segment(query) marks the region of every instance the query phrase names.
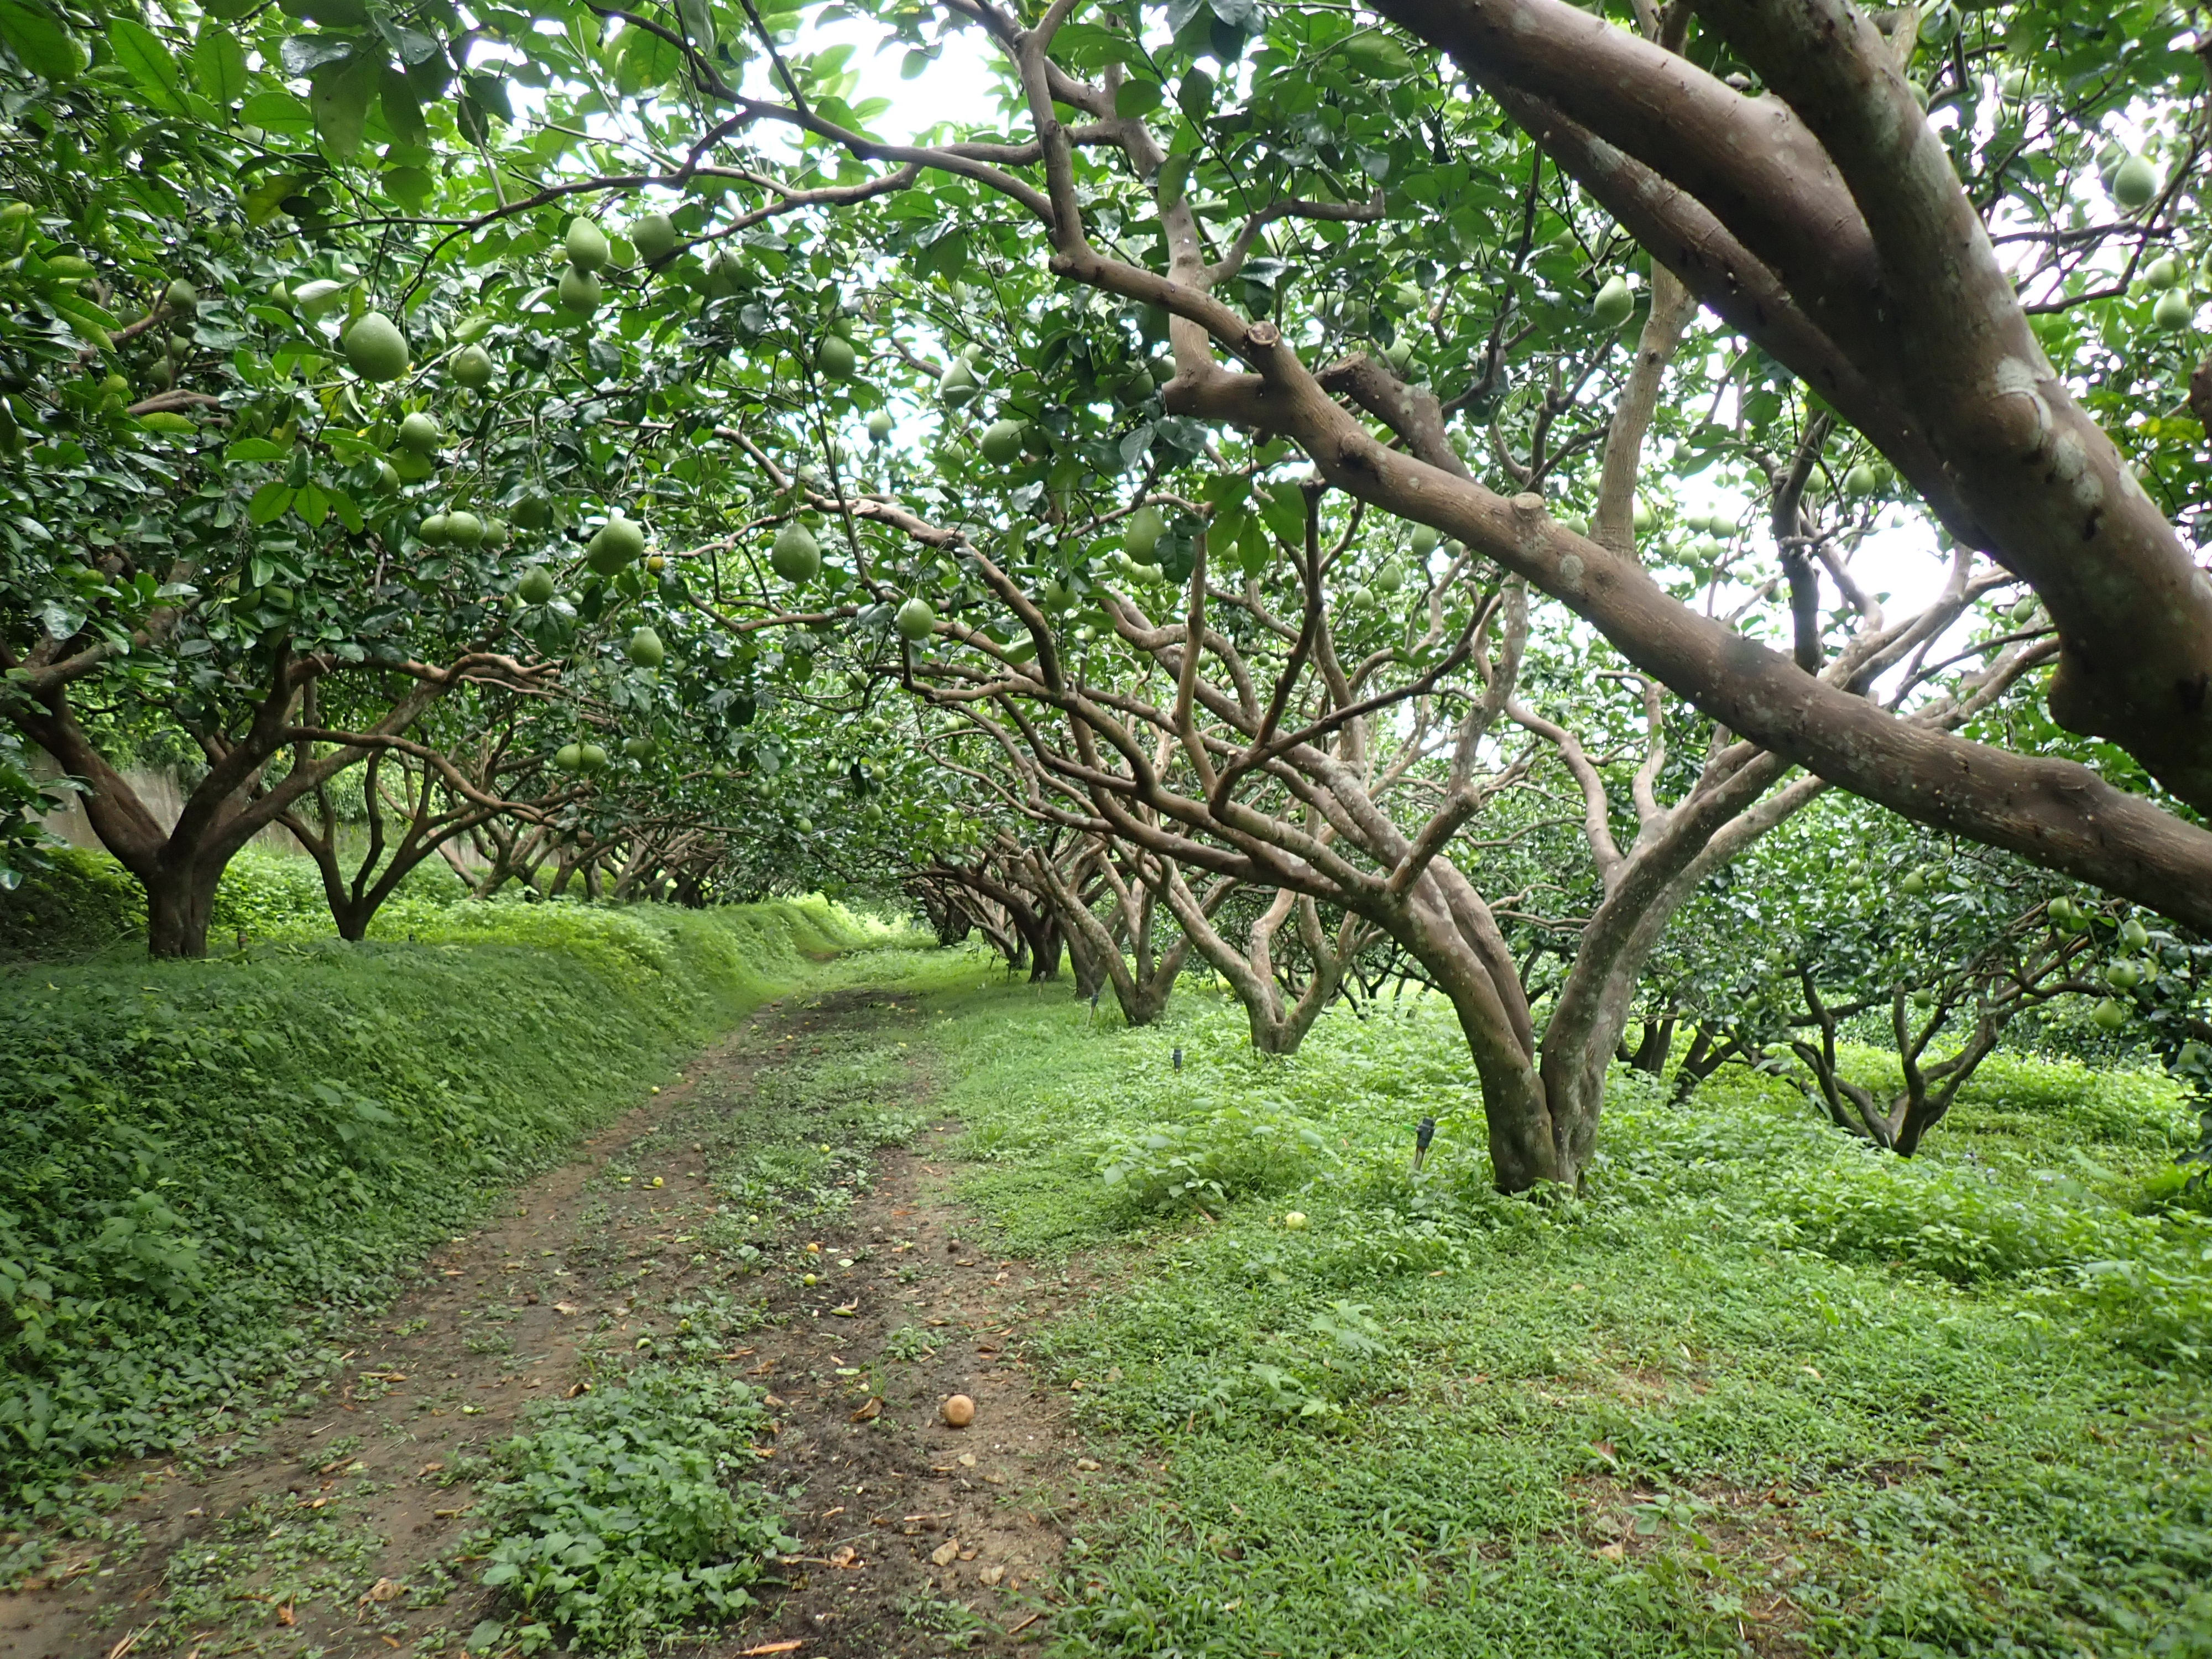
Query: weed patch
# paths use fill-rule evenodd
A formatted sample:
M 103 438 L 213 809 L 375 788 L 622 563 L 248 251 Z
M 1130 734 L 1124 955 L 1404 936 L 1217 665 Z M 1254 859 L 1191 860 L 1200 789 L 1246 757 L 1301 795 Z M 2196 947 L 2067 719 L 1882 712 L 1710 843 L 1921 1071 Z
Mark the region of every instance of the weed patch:
M 767 1420 L 759 1393 L 744 1383 L 692 1370 L 647 1364 L 600 1391 L 540 1407 L 529 1431 L 495 1446 L 477 1477 L 485 1529 L 474 1542 L 488 1560 L 481 1582 L 506 1590 L 525 1610 L 521 1619 L 477 1629 L 471 1646 L 510 1641 L 526 1653 L 549 1646 L 560 1632 L 581 1650 L 629 1653 L 702 1616 L 731 1614 L 752 1603 L 750 1590 L 779 1555 L 797 1547 L 779 1526 L 764 1488 L 737 1475 L 751 1465 L 750 1437 Z

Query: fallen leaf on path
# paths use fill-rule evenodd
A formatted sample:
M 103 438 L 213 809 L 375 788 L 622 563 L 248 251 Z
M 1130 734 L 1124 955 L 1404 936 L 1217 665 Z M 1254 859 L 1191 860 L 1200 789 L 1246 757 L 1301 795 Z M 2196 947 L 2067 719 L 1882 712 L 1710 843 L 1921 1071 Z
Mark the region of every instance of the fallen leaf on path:
M 881 1411 L 881 1401 L 872 1397 L 865 1405 L 850 1413 L 851 1420 L 857 1422 L 872 1420 L 879 1415 Z
M 859 1571 L 866 1564 L 858 1558 L 856 1551 L 851 1546 L 840 1546 L 828 1559 L 828 1564 L 834 1568 Z
M 289 1601 L 276 1608 L 276 1617 L 279 1624 L 287 1627 L 295 1626 L 296 1620 L 292 1604 Z
M 367 1592 L 364 1599 L 376 1602 L 387 1602 L 396 1599 L 404 1592 L 404 1584 L 388 1577 L 380 1577 Z
M 555 1311 L 564 1316 L 574 1316 L 581 1311 L 580 1305 L 568 1302 L 558 1302 L 554 1304 Z
M 150 1626 L 128 1633 L 121 1638 L 107 1651 L 106 1659 L 122 1659 L 135 1648 L 144 1629 L 151 1628 Z
M 831 1310 L 834 1316 L 850 1318 L 857 1315 L 857 1301 L 849 1304 L 834 1307 Z
M 763 1656 L 792 1652 L 803 1646 L 803 1639 L 793 1639 L 780 1642 L 761 1644 L 741 1651 L 739 1659 L 757 1659 L 757 1656 Z
M 1599 1548 L 1595 1553 L 1598 1557 L 1611 1561 L 1618 1562 L 1625 1559 L 1626 1549 L 1622 1543 L 1616 1541 Z
M 950 1565 L 960 1554 L 960 1545 L 957 1540 L 950 1540 L 933 1552 L 930 1558 L 933 1564 L 940 1568 Z

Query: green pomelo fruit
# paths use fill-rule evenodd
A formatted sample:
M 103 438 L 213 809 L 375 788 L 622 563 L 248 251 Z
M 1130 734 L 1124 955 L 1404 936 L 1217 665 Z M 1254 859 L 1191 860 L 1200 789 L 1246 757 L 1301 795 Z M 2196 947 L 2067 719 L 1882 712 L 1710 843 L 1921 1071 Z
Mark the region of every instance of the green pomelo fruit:
M 867 423 L 867 431 L 872 442 L 879 446 L 888 443 L 892 433 L 894 422 L 889 411 L 879 410 L 870 415 Z
M 1155 507 L 1146 505 L 1138 508 L 1126 521 L 1123 534 L 1123 549 L 1131 558 L 1140 562 L 1149 561 L 1165 527 L 1162 516 Z
M 2160 255 L 2150 262 L 2142 271 L 2142 280 L 2147 286 L 2160 289 L 2169 289 L 2178 286 L 2181 280 L 2180 266 L 2172 255 Z
M 658 745 L 652 737 L 641 735 L 625 738 L 621 745 L 623 755 L 633 759 L 642 760 L 652 757 Z
M 525 571 L 517 584 L 516 592 L 526 604 L 541 605 L 550 603 L 557 593 L 557 587 L 552 574 L 542 566 L 533 566 Z
M 163 294 L 163 304 L 167 310 L 177 314 L 189 315 L 196 312 L 199 299 L 197 289 L 190 281 L 179 276 L 169 283 Z
M 410 412 L 401 422 L 397 435 L 398 445 L 416 455 L 427 456 L 434 453 L 441 443 L 442 433 L 436 420 L 425 411 Z
M 819 572 L 821 562 L 818 544 L 805 525 L 793 519 L 780 528 L 772 544 L 769 561 L 772 569 L 784 580 L 797 584 L 811 580 Z
M 557 287 L 557 299 L 563 308 L 581 316 L 588 316 L 598 309 L 604 298 L 603 284 L 595 274 L 573 264 L 564 269 Z
M 564 771 L 574 772 L 582 769 L 582 749 L 580 744 L 573 742 L 563 745 L 557 750 L 554 757 L 555 765 Z
M 410 359 L 407 342 L 397 326 L 380 312 L 368 312 L 346 332 L 343 344 L 350 368 L 365 380 L 381 383 L 397 380 L 407 373 Z
M 2190 327 L 2195 313 L 2195 307 L 2185 290 L 2174 288 L 2160 295 L 2153 309 L 2152 320 L 2156 327 L 2167 331 L 2181 331 Z
M 1618 328 L 1628 319 L 1634 309 L 1633 297 L 1624 276 L 1615 273 L 1603 283 L 1591 303 L 1591 317 L 1601 327 L 1609 329 Z
M 667 215 L 656 212 L 642 216 L 630 226 L 629 238 L 640 258 L 650 264 L 657 264 L 674 253 L 680 234 Z
M 434 514 L 426 517 L 418 526 L 417 536 L 426 544 L 435 546 L 445 544 L 448 536 L 448 518 L 445 514 Z
M 934 611 L 928 602 L 918 596 L 908 598 L 900 607 L 894 617 L 894 625 L 901 636 L 909 641 L 917 641 L 927 638 L 933 630 L 936 618 Z
M 533 494 L 525 496 L 516 502 L 514 509 L 515 522 L 526 530 L 541 531 L 550 526 L 553 520 L 552 504 L 544 496 Z
M 2112 175 L 2110 188 L 2114 201 L 2124 210 L 2132 212 L 2147 206 L 2159 192 L 2161 182 L 2159 170 L 2147 158 L 2131 155 L 2120 163 Z
M 571 221 L 564 238 L 564 250 L 571 267 L 586 274 L 596 272 L 608 264 L 611 255 L 609 240 L 594 222 L 588 218 L 580 216 Z
M 830 335 L 823 340 L 817 350 L 817 365 L 821 373 L 833 379 L 849 379 L 856 371 L 857 356 L 852 343 L 838 336 Z
M 2124 1006 L 2110 997 L 2100 1001 L 2092 1012 L 2091 1019 L 2097 1027 L 2107 1032 L 2114 1032 L 2124 1026 L 2128 1019 L 2128 1012 Z
M 446 538 L 452 544 L 465 548 L 477 546 L 482 542 L 483 534 L 483 521 L 474 514 L 464 511 L 448 513 L 446 519 Z
M 1021 453 L 1024 434 L 1023 422 L 1009 418 L 1002 418 L 988 427 L 981 435 L 979 447 L 985 459 L 995 465 L 1004 466 L 1016 460 Z
M 1863 461 L 1854 465 L 1847 470 L 1844 481 L 1844 490 L 1846 495 L 1856 497 L 1864 497 L 1873 495 L 1879 489 L 1880 478 L 1874 467 Z
M 594 742 L 585 742 L 580 745 L 579 769 L 586 773 L 594 773 L 603 769 L 608 764 L 608 757 L 605 748 Z
M 451 370 L 453 379 L 463 386 L 479 391 L 489 385 L 494 377 L 495 368 L 489 355 L 479 345 L 471 344 L 457 353 L 452 361 Z
M 643 668 L 659 668 L 665 659 L 665 647 L 656 631 L 649 626 L 640 626 L 634 630 L 626 645 L 626 655 L 631 663 Z
M 644 556 L 646 539 L 642 526 L 616 512 L 593 536 L 587 546 L 587 561 L 592 569 L 603 575 L 614 574 Z

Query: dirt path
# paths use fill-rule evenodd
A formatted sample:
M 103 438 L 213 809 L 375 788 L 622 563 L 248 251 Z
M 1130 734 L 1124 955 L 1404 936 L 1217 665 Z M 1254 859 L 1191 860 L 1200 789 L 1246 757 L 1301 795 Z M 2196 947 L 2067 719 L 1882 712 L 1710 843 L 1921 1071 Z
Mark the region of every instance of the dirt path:
M 902 1146 L 853 1146 L 850 1121 L 785 1086 L 817 1071 L 891 1052 L 890 1115 L 927 1110 L 927 1054 L 899 1052 L 921 1029 L 915 1000 L 866 991 L 770 1005 L 668 1090 L 586 1143 L 586 1156 L 520 1188 L 501 1214 L 425 1262 L 418 1281 L 359 1335 L 325 1394 L 259 1435 L 134 1470 L 124 1546 L 64 1546 L 40 1579 L 0 1599 L 0 1659 L 124 1659 L 125 1655 L 459 1655 L 479 1621 L 501 1611 L 465 1559 L 474 1492 L 459 1474 L 470 1453 L 512 1433 L 532 1401 L 578 1391 L 683 1323 L 670 1309 L 715 1289 L 754 1305 L 759 1323 L 714 1359 L 769 1390 L 776 1426 L 755 1449 L 789 1530 L 801 1540 L 748 1619 L 688 1645 L 701 1656 L 776 1651 L 807 1659 L 1016 1650 L 1049 1631 L 1049 1581 L 1091 1473 L 1057 1401 L 1024 1369 L 1024 1334 L 1087 1291 L 1085 1278 L 986 1253 L 980 1227 L 951 1200 L 945 1151 L 957 1126 L 929 1120 Z M 739 1213 L 781 1149 L 818 1133 L 830 1157 L 778 1211 Z M 942 1401 L 958 1392 L 976 1402 L 972 1427 L 947 1426 Z

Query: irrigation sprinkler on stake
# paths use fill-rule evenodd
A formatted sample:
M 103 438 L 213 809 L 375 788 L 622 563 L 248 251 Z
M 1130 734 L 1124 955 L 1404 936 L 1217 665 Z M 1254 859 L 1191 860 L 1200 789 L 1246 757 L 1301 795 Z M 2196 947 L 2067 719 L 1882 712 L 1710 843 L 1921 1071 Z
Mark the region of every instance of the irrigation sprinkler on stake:
M 1412 1168 L 1417 1173 L 1422 1170 L 1426 1154 L 1432 1141 L 1436 1127 L 1434 1117 L 1425 1116 L 1417 1126 L 1415 1133 L 1415 1148 Z
M 1172 1050 L 1172 1066 L 1174 1071 L 1179 1073 L 1182 1067 L 1183 1059 L 1183 1050 L 1178 1046 Z

